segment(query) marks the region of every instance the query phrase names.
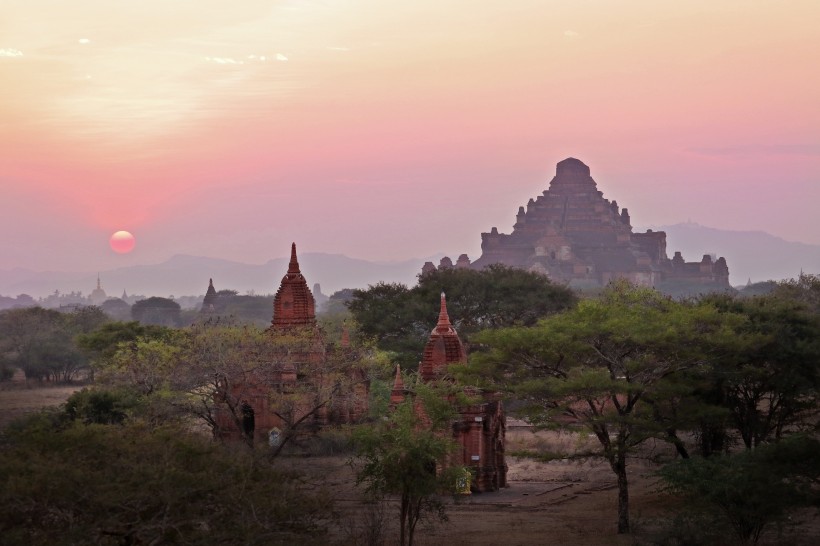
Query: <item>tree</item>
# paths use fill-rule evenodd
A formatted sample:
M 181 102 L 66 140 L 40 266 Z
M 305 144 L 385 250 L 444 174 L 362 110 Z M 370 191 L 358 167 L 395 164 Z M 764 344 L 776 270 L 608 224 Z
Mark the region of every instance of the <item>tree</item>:
M 755 450 L 732 455 L 726 455 L 678 461 L 663 468 L 661 474 L 667 485 L 667 491 L 683 496 L 692 509 L 720 514 L 729 525 L 742 543 L 757 543 L 764 529 L 772 523 L 784 519 L 790 509 L 815 503 L 819 500 L 816 486 L 820 473 L 820 460 L 817 456 L 820 444 L 816 438 L 793 436 L 777 444 L 770 444 Z
M 743 315 L 748 319 L 741 330 L 748 343 L 738 345 L 736 349 L 720 360 L 714 374 L 714 389 L 720 393 L 720 401 L 730 412 L 731 422 L 740 435 L 747 450 L 756 447 L 768 441 L 781 439 L 788 430 L 801 426 L 811 428 L 815 427 L 820 390 L 820 314 L 810 308 L 807 302 L 790 296 L 793 286 L 788 292 L 746 299 L 724 296 L 710 297 L 705 300 L 723 312 Z
M 114 320 L 126 321 L 131 318 L 131 305 L 119 298 L 111 298 L 102 303 L 100 307 L 106 314 Z
M 162 326 L 140 324 L 137 320 L 127 322 L 109 322 L 92 331 L 78 335 L 77 340 L 77 345 L 97 359 L 104 360 L 112 357 L 123 343 L 132 343 L 138 340 L 171 340 L 175 334 L 172 329 Z
M 56 381 L 69 382 L 75 379 L 79 373 L 87 367 L 87 358 L 74 342 L 76 336 L 93 330 L 108 319 L 97 307 L 85 307 L 69 313 L 63 313 L 38 307 L 31 307 L 0 312 L 0 352 L 6 365 L 18 367 L 24 371 L 27 380 L 34 379 L 41 381 L 47 378 Z
M 152 297 L 138 301 L 131 306 L 131 316 L 135 320 L 145 324 L 151 324 L 174 327 L 180 325 L 180 305 L 171 299 L 159 297 Z
M 808 310 L 816 314 L 820 312 L 820 276 L 816 275 L 806 274 L 801 272 L 797 279 L 791 279 L 782 281 L 778 283 L 774 291 L 776 296 L 783 299 L 800 302 L 805 305 Z
M 203 420 L 212 430 L 214 437 L 221 438 L 226 419 L 234 430 L 241 431 L 248 446 L 253 446 L 256 426 L 250 426 L 249 404 L 257 403 L 256 410 L 276 416 L 281 428 L 278 441 L 269 455 L 275 457 L 291 442 L 301 436 L 315 432 L 317 423 L 359 402 L 355 396 L 365 396 L 366 390 L 355 388 L 368 382 L 367 364 L 355 351 L 326 348 L 313 331 L 295 330 L 275 335 L 251 326 L 219 326 L 200 324 L 184 330 L 177 330 L 171 340 L 141 339 L 129 344 L 120 344 L 101 377 L 113 383 L 136 385 L 146 395 L 160 393 L 179 410 Z M 325 354 L 321 361 L 310 358 L 309 354 Z
M 557 416 L 570 416 L 573 422 L 590 430 L 599 442 L 602 456 L 609 464 L 618 481 L 618 533 L 630 532 L 627 461 L 636 447 L 651 436 L 681 444 L 676 432 L 680 424 L 666 406 L 677 407 L 675 401 L 686 396 L 687 386 L 672 382 L 682 378 L 684 371 L 707 367 L 711 359 L 732 347 L 735 329 L 743 318 L 719 312 L 712 306 L 676 302 L 650 289 L 634 288 L 624 281 L 609 286 L 597 300 L 582 300 L 576 308 L 543 320 L 535 327 L 520 327 L 483 332 L 476 340 L 490 347 L 486 352 L 475 355 L 473 369 L 480 375 L 491 374 L 498 378 L 495 388 L 508 391 L 528 403 L 528 415 L 536 424 L 566 426 L 566 420 L 556 420 Z
M 364 484 L 367 491 L 380 501 L 386 494 L 399 496 L 400 546 L 413 546 L 417 523 L 431 516 L 446 521 L 444 506 L 438 496 L 443 493 L 454 493 L 465 474 L 464 467 L 449 464 L 449 457 L 455 448 L 449 427 L 452 417 L 452 408 L 434 392 L 418 385 L 416 398 L 409 398 L 395 408 L 385 420 L 374 425 L 359 428 L 356 432 L 357 458 L 352 461 L 357 475 L 357 484 Z
M 62 427 L 47 416 L 38 415 L 5 431 L 0 456 L 0 531 L 4 544 L 43 544 L 66 545 L 91 543 L 109 545 L 149 544 L 316 544 L 332 509 L 330 498 L 323 490 L 305 491 L 296 475 L 278 470 L 253 451 L 237 452 L 176 427 L 152 428 L 126 421 L 123 425 L 84 425 L 77 421 Z
M 473 334 L 482 329 L 535 324 L 538 319 L 568 308 L 575 304 L 577 298 L 570 289 L 550 282 L 544 275 L 495 264 L 480 271 L 458 268 L 438 270 L 420 276 L 417 286 L 411 289 L 401 284 L 380 283 L 365 290 L 355 290 L 349 307 L 355 319 L 360 337 L 375 339 L 380 349 L 396 353 L 396 360 L 406 369 L 414 369 L 431 327 L 429 309 L 436 306 L 442 291 L 446 292 L 451 320 L 465 343 L 469 344 Z

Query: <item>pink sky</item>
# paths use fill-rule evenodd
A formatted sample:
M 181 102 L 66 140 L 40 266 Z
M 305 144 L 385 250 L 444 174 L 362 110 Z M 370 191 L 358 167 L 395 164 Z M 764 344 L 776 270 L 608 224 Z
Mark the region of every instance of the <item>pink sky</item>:
M 509 233 L 518 207 L 547 188 L 557 162 L 571 155 L 587 163 L 605 196 L 629 208 L 635 226 L 693 221 L 722 229 L 763 230 L 790 240 L 820 244 L 820 42 L 818 1 L 729 1 L 399 1 L 139 0 L 6 0 L 0 19 L 0 267 L 91 271 L 163 260 L 180 252 L 256 263 L 287 254 L 291 240 L 303 251 L 336 252 L 369 259 L 401 259 L 437 253 L 480 255 L 480 233 L 494 226 Z M 108 237 L 120 228 L 135 233 L 138 247 L 129 255 L 117 255 L 108 248 Z

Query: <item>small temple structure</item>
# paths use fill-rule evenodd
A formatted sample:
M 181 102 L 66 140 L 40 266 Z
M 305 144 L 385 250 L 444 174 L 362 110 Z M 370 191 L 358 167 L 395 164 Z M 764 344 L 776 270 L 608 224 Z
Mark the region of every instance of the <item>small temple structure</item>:
M 490 492 L 506 486 L 507 466 L 505 460 L 505 416 L 502 401 L 496 393 L 485 392 L 474 387 L 465 387 L 463 392 L 472 403 L 456 407 L 459 417 L 452 424 L 453 437 L 460 446 L 460 450 L 455 456 L 453 462 L 470 468 L 474 474 L 471 490 L 477 492 Z M 419 364 L 419 379 L 427 384 L 448 379 L 447 370 L 451 364 L 466 364 L 467 356 L 464 346 L 448 316 L 445 294 L 442 293 L 438 320 L 430 335 Z M 396 373 L 390 399 L 392 406 L 401 403 L 410 392 L 405 386 L 400 369 L 397 365 Z
M 96 288 L 89 294 L 88 298 L 92 305 L 96 305 L 98 306 L 105 302 L 107 298 L 107 294 L 102 288 L 99 273 L 97 277 Z
M 605 199 L 591 175 L 589 167 L 576 158 L 567 158 L 557 164 L 556 173 L 547 190 L 518 209 L 512 233 L 504 235 L 494 226 L 489 233 L 482 233 L 482 257 L 471 263 L 465 254 L 460 256 L 455 267 L 483 268 L 492 264 L 501 264 L 543 273 L 551 279 L 580 287 L 605 285 L 615 279 L 624 278 L 637 285 L 656 287 L 665 282 L 676 282 L 720 288 L 729 288 L 729 270 L 725 259 L 705 254 L 700 262 L 686 262 L 679 251 L 668 259 L 665 232 L 648 230 L 644 233 L 634 233 L 628 208 L 619 208 L 618 202 Z M 453 267 L 451 259 L 444 257 L 437 269 Z M 422 269 L 423 275 L 437 268 L 430 261 Z
M 206 314 L 212 314 L 216 312 L 216 307 L 218 299 L 218 295 L 213 284 L 213 278 L 209 279 L 209 284 L 201 307 L 200 312 Z
M 301 430 L 311 433 L 326 425 L 357 422 L 367 414 L 369 386 L 365 372 L 356 366 L 357 355 L 343 337 L 339 349 L 328 346 L 316 321 L 314 298 L 300 269 L 294 242 L 288 269 L 273 300 L 273 318 L 266 333 L 270 342 L 270 351 L 266 352 L 267 362 L 260 362 L 241 377 L 225 378 L 224 390 L 218 395 L 215 416 L 217 435 L 223 438 L 235 440 L 246 438 L 275 444 L 277 436 L 285 430 L 298 424 Z M 218 297 L 211 282 L 203 306 L 205 310 L 209 295 Z

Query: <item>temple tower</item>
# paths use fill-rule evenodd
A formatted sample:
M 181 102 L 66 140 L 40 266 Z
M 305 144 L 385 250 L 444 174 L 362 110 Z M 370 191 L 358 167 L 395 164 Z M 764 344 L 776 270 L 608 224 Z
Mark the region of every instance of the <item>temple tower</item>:
M 459 405 L 456 409 L 458 416 L 452 423 L 453 438 L 461 446 L 454 455 L 453 463 L 470 467 L 474 476 L 471 489 L 477 492 L 494 491 L 506 486 L 505 437 L 505 416 L 502 402 L 497 394 L 466 386 L 463 391 L 471 401 L 466 405 Z M 445 294 L 442 292 L 438 321 L 429 338 L 419 367 L 420 379 L 424 382 L 436 381 L 446 376 L 448 366 L 452 364 L 466 364 L 467 356 L 463 345 L 449 318 Z M 408 392 L 402 380 L 398 366 L 391 394 L 391 405 L 395 406 L 403 401 Z
M 215 312 L 215 307 L 218 297 L 218 296 L 214 287 L 212 277 L 209 281 L 209 285 L 204 298 L 202 306 L 200 312 L 205 313 L 211 313 Z
M 296 252 L 296 245 L 292 243 L 291 256 L 288 269 L 275 296 L 273 304 L 273 310 L 272 329 L 313 326 L 316 324 L 315 311 L 315 301 L 305 279 L 300 270 Z
M 445 374 L 449 365 L 459 363 L 466 363 L 467 357 L 464 347 L 455 329 L 451 323 L 447 311 L 445 294 L 442 292 L 441 296 L 438 323 L 432 331 L 424 350 L 422 360 L 419 367 L 421 377 L 423 381 L 432 381 L 440 378 Z
M 89 299 L 93 305 L 100 305 L 108 298 L 105 292 L 102 288 L 99 274 L 98 273 L 96 287 L 89 295 Z

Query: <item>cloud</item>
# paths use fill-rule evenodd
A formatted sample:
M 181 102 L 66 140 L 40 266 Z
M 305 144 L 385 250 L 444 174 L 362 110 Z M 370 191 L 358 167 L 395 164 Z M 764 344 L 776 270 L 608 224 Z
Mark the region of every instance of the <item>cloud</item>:
M 565 30 L 563 34 L 568 37 L 575 37 L 579 36 L 579 33 L 575 32 L 577 31 L 569 30 Z
M 329 45 L 326 49 L 333 51 L 350 51 L 350 48 L 346 47 L 330 46 Z
M 23 57 L 23 52 L 19 50 L 12 48 L 0 48 L 0 57 Z
M 87 38 L 80 38 L 78 41 L 79 44 L 84 44 L 82 45 L 88 44 L 92 41 L 91 40 Z
M 276 58 L 277 61 L 281 61 L 284 62 L 288 61 L 288 58 L 284 55 L 280 53 L 277 53 L 275 58 Z
M 244 64 L 244 62 L 233 58 L 227 57 L 205 57 L 205 61 L 212 62 L 218 64 Z

